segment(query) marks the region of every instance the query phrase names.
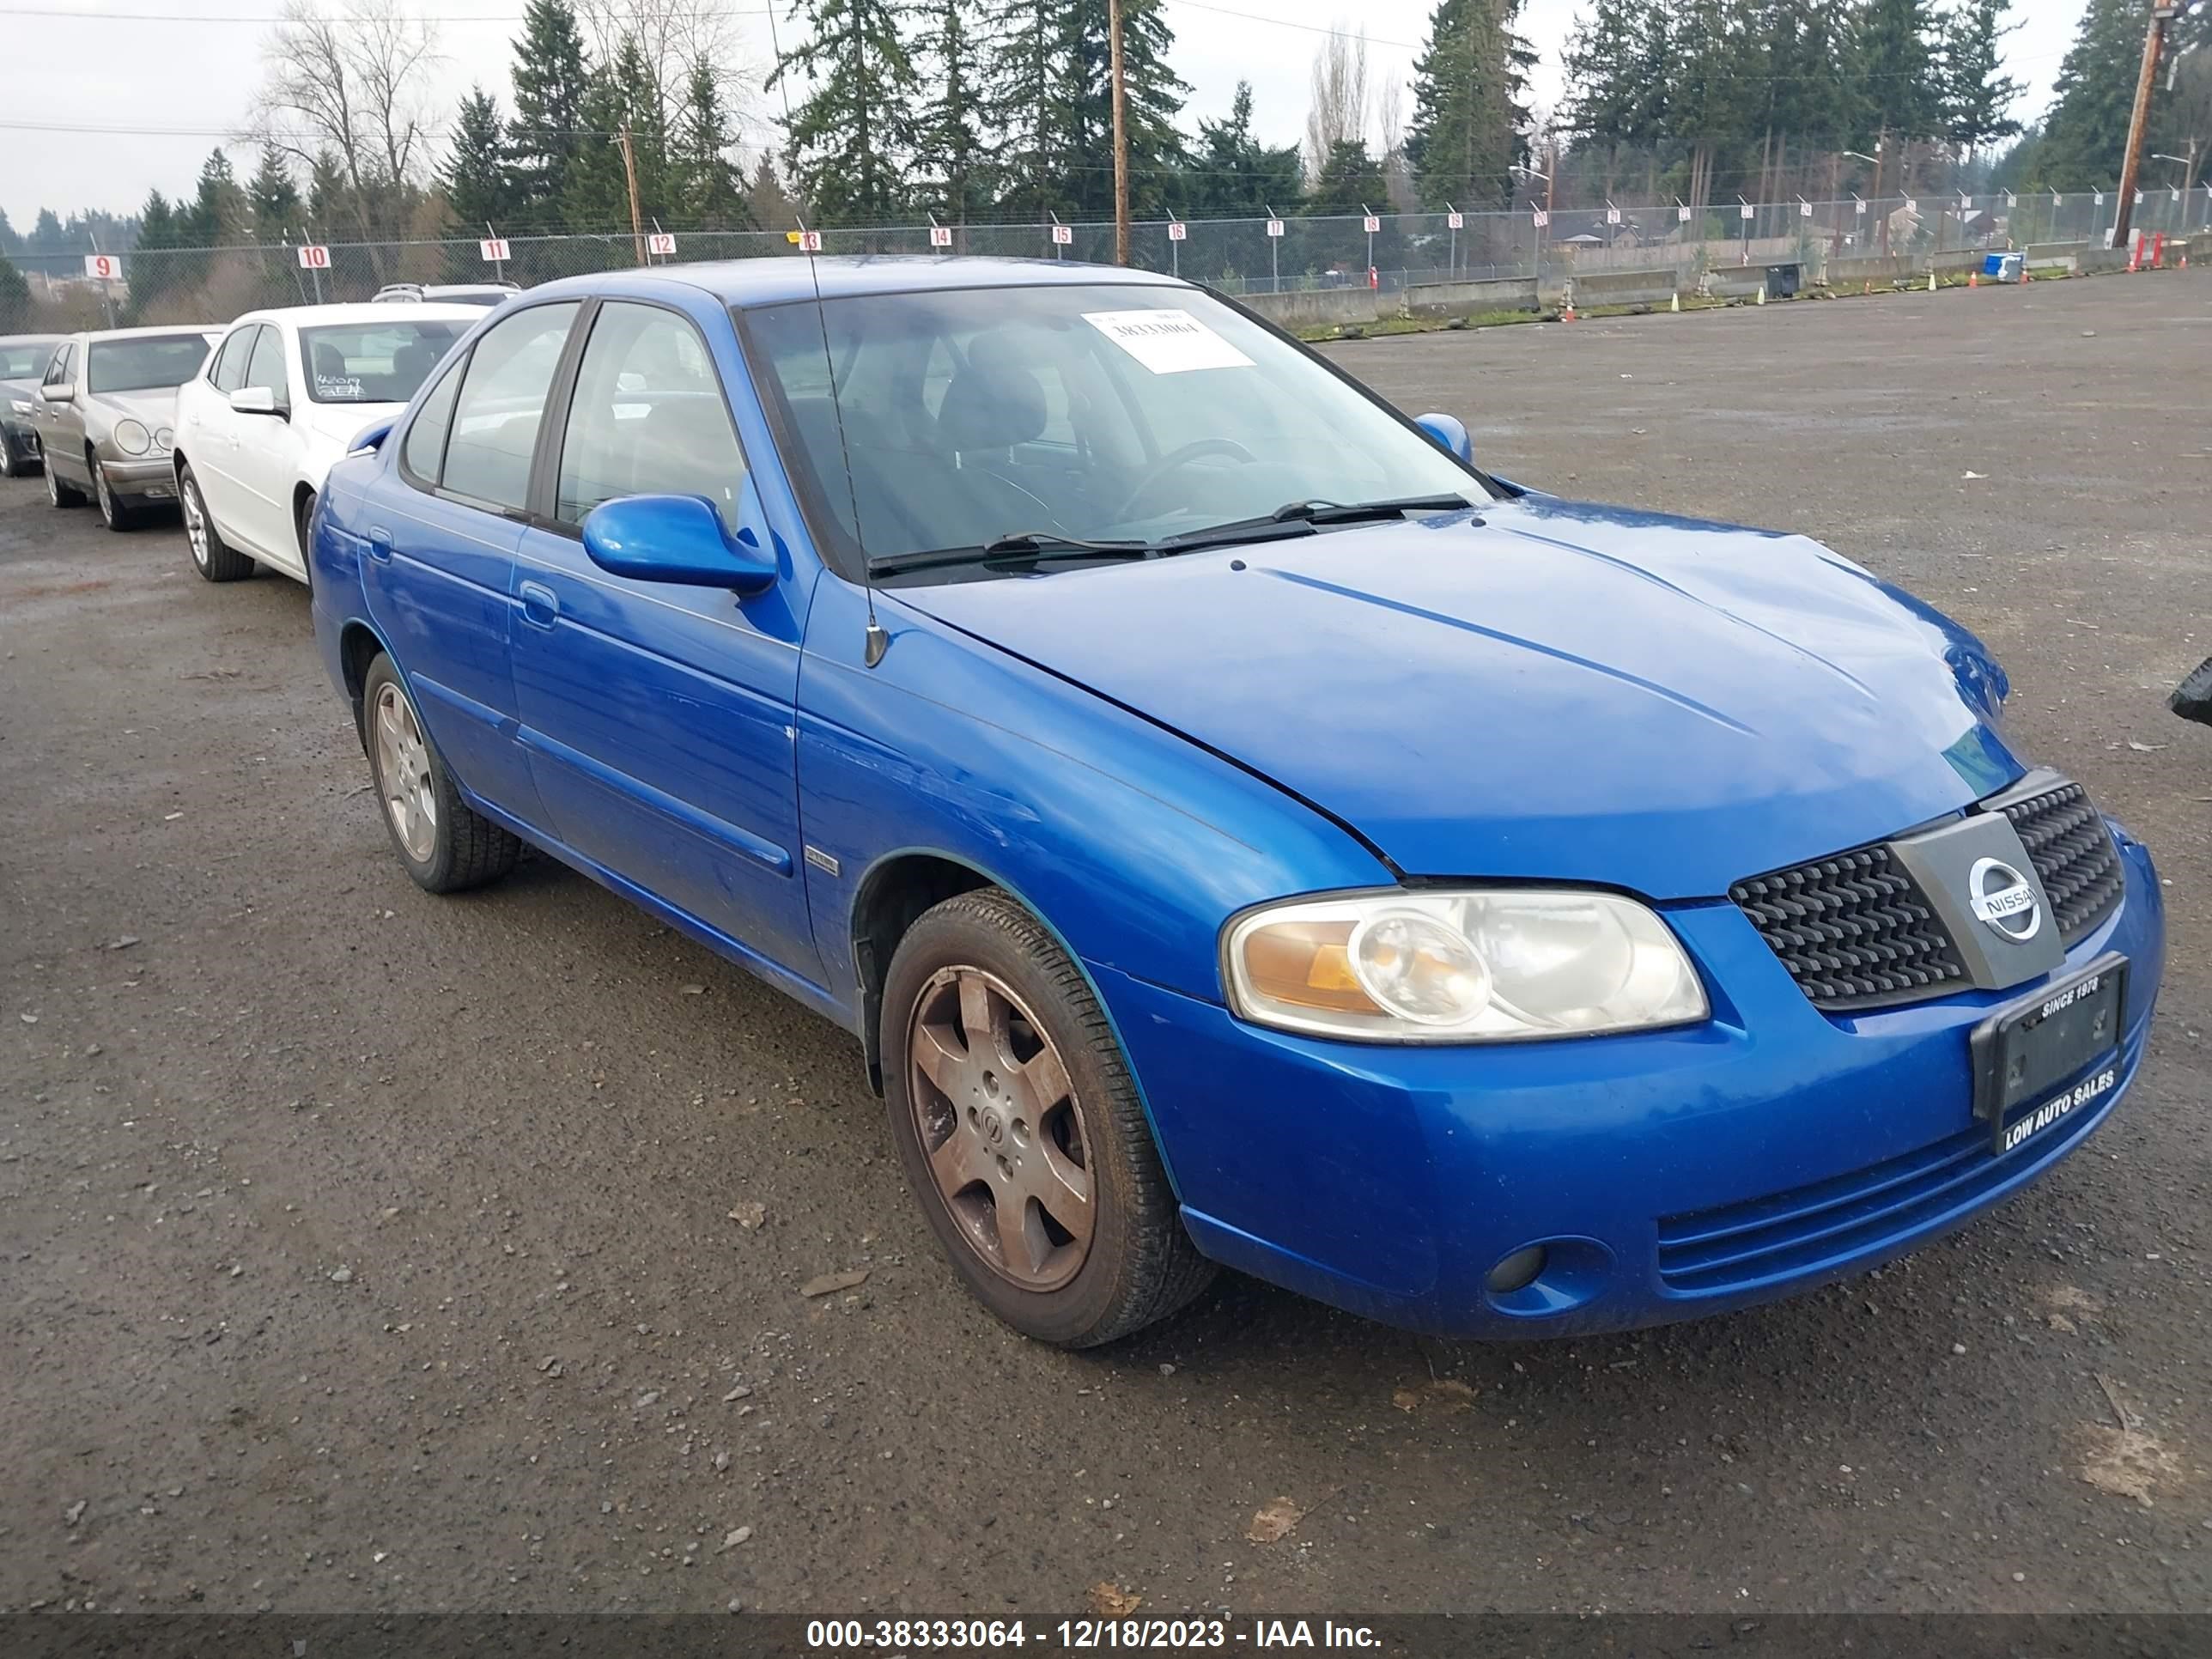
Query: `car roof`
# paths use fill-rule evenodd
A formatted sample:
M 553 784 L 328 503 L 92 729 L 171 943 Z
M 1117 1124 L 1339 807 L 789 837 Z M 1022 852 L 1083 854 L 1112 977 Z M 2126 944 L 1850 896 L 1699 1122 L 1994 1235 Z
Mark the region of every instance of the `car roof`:
M 143 326 L 103 330 L 85 331 L 75 337 L 90 343 L 145 337 L 170 337 L 195 333 L 210 338 L 221 336 L 225 325 L 198 323 L 180 323 L 173 325 Z
M 815 298 L 817 278 L 822 298 L 992 287 L 1106 284 L 1190 288 L 1191 284 L 1165 274 L 1122 267 L 1048 259 L 915 255 L 774 256 L 629 270 L 562 279 L 528 290 L 530 299 L 597 294 L 665 292 L 671 283 L 704 290 L 729 306 L 752 307 Z
M 65 337 L 60 334 L 26 333 L 24 334 L 0 335 L 0 345 L 32 345 L 57 343 Z
M 298 328 L 352 324 L 389 325 L 410 319 L 474 323 L 482 319 L 483 307 L 424 302 L 396 313 L 392 304 L 365 301 L 263 308 L 241 314 L 229 326 L 233 328 L 252 322 L 273 322 Z

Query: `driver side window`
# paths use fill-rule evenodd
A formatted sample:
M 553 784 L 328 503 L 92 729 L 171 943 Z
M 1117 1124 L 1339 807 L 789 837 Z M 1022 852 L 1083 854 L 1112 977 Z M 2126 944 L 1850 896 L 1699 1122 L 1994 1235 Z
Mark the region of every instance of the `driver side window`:
M 235 330 L 228 337 L 212 362 L 208 373 L 209 382 L 216 390 L 227 394 L 244 386 L 247 364 L 260 329 L 258 325 L 249 325 Z

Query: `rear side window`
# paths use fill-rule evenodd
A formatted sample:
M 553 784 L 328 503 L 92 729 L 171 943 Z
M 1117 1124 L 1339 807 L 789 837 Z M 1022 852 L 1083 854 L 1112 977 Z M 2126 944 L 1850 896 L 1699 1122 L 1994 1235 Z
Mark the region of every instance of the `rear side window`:
M 258 325 L 248 325 L 234 331 L 223 343 L 209 371 L 209 381 L 216 390 L 227 393 L 244 386 L 247 362 L 259 330 Z
M 440 482 L 455 401 L 465 365 L 463 362 L 449 369 L 424 400 L 409 429 L 401 457 L 405 469 L 418 480 L 434 485 Z
M 556 515 L 562 522 L 578 525 L 591 510 L 607 500 L 636 495 L 675 494 L 708 497 L 733 534 L 746 466 L 727 412 L 720 380 L 704 342 L 692 325 L 677 314 L 650 306 L 611 301 L 599 311 L 580 361 L 561 453 Z
M 470 356 L 453 416 L 440 483 L 448 490 L 494 507 L 520 509 L 526 506 L 532 459 L 543 419 L 547 396 L 579 306 L 574 301 L 532 307 L 496 324 L 478 339 Z

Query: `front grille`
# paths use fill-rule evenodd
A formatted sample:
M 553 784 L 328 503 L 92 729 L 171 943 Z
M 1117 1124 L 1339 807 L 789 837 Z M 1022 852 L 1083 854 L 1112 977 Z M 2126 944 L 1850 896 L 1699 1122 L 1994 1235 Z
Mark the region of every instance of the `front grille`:
M 1801 1274 L 1902 1244 L 1988 1197 L 1991 1190 L 2024 1171 L 2047 1163 L 2080 1141 L 2105 1115 L 2100 1109 L 2084 1113 L 2036 1139 L 2033 1152 L 2002 1158 L 1990 1151 L 1990 1130 L 1982 1123 L 1927 1147 L 1829 1180 L 1747 1202 L 1661 1219 L 1657 1225 L 1657 1260 L 1661 1279 L 1668 1289 L 1685 1293 L 1721 1293 L 1777 1278 Z
M 1815 1006 L 1832 1012 L 1866 1009 L 1936 996 L 1967 981 L 1948 932 L 1915 883 L 1883 846 L 1865 848 L 1736 884 L 1729 892 Z
M 2121 902 L 2125 877 L 2118 852 L 2100 811 L 2079 783 L 2067 782 L 2040 794 L 2002 806 L 2029 854 L 2054 911 L 2062 939 L 2069 946 L 2100 925 Z

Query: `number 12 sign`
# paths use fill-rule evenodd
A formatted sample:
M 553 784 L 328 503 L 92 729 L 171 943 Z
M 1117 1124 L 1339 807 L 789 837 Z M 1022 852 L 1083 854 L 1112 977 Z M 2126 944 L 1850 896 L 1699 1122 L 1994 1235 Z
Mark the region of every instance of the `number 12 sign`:
M 647 239 L 648 253 L 652 255 L 672 257 L 677 250 L 677 240 L 674 233 L 652 233 Z

